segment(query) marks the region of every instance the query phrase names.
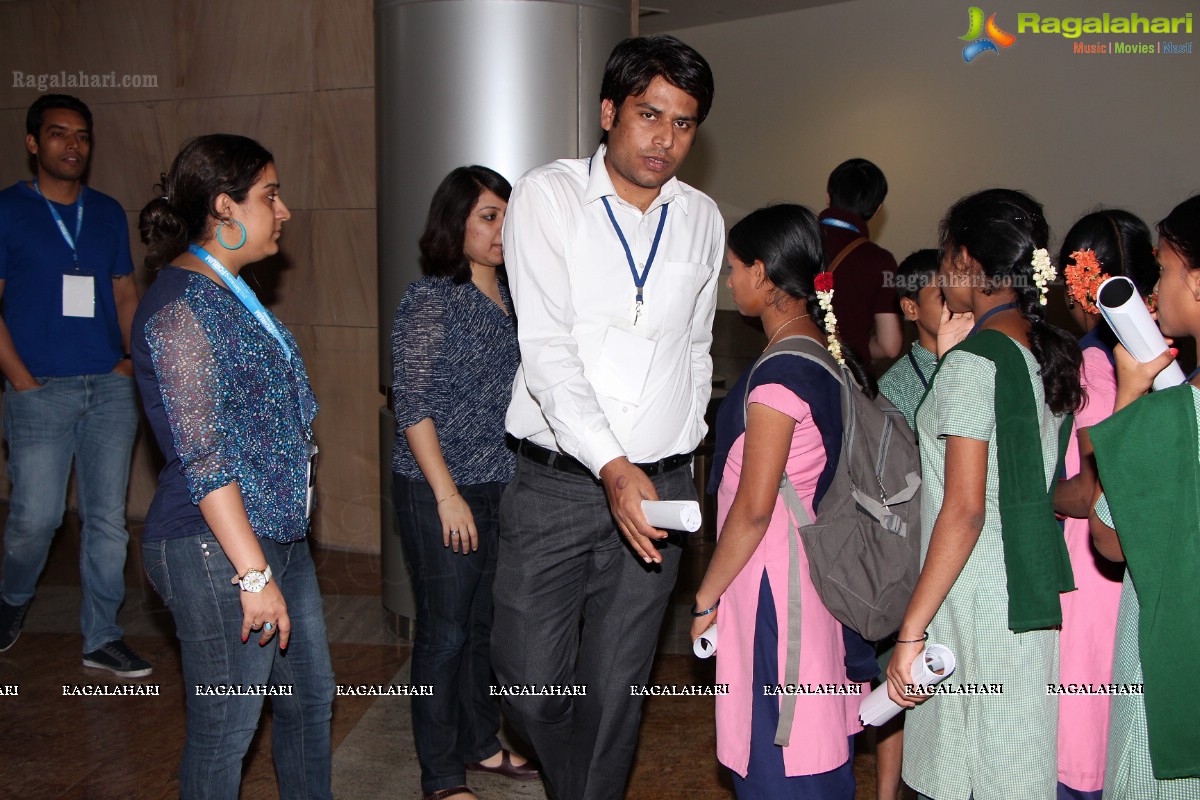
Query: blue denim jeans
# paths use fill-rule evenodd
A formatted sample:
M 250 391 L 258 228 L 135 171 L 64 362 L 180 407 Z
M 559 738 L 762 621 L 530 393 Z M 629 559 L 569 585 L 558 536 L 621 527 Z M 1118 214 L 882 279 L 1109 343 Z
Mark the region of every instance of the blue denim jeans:
M 115 616 L 124 599 L 124 568 L 129 537 L 125 525 L 125 507 L 131 454 L 138 422 L 134 379 L 114 372 L 94 375 L 41 378 L 42 387 L 20 392 L 5 384 L 3 427 L 9 450 L 9 473 L 12 486 L 9 514 L 4 537 L 3 581 L 0 585 L 0 598 L 14 606 L 32 599 L 56 529 L 62 524 L 71 463 L 74 458 L 79 513 L 82 521 L 80 563 L 82 596 L 81 627 L 85 654 L 123 636 Z
M 236 572 L 212 533 L 144 543 L 143 552 L 148 577 L 174 617 L 181 649 L 186 701 L 186 737 L 180 769 L 180 796 L 185 800 L 237 800 L 243 759 L 259 723 L 264 696 L 211 695 L 209 687 L 283 687 L 290 695 L 272 695 L 272 754 L 282 799 L 303 800 L 332 798 L 330 720 L 335 688 L 320 594 L 307 539 L 285 545 L 265 539 L 258 540 L 284 597 L 291 623 L 291 639 L 285 651 L 279 649 L 277 638 L 260 647 L 257 634 L 241 642 L 243 618 L 240 587 L 230 581 Z
M 433 685 L 433 696 L 412 698 L 413 726 L 423 793 L 465 784 L 465 763 L 477 763 L 502 749 L 496 735 L 501 723 L 498 704 L 490 694 L 492 679 L 490 643 L 493 614 L 492 593 L 497 561 L 499 505 L 504 483 L 460 484 L 457 489 L 471 509 L 478 533 L 478 550 L 464 556 L 444 546 L 436 499 L 428 483 L 393 475 L 394 499 L 402 544 L 412 574 L 417 611 L 411 675 L 413 685 Z

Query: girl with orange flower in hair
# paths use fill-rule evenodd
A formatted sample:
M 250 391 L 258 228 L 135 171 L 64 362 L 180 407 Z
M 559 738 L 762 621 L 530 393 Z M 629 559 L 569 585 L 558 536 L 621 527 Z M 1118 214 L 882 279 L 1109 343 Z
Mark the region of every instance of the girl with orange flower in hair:
M 1066 455 L 1066 479 L 1059 482 L 1055 495 L 1055 510 L 1066 517 L 1064 531 L 1077 591 L 1061 595 L 1063 622 L 1060 637 L 1060 683 L 1105 685 L 1112 682 L 1114 646 L 1123 568 L 1100 556 L 1092 545 L 1087 519 L 1096 487 L 1096 470 L 1088 428 L 1112 415 L 1117 391 L 1113 349 L 1118 340 L 1100 314 L 1096 298 L 1101 284 L 1109 277 L 1121 275 L 1131 278 L 1139 294 L 1150 302 L 1159 271 L 1148 227 L 1132 213 L 1117 209 L 1106 209 L 1084 215 L 1069 231 L 1059 253 L 1067 288 L 1067 303 L 1074 321 L 1085 331 L 1080 343 L 1083 359 L 1081 379 L 1088 401 L 1075 415 L 1075 431 Z M 1058 761 L 1058 800 L 1099 800 L 1103 789 L 1110 699 L 1107 695 L 1063 694 L 1059 696 Z

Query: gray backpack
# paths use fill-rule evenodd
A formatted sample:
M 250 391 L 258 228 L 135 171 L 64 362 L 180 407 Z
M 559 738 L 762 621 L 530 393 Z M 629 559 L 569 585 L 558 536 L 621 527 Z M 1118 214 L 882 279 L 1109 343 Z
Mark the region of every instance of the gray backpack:
M 810 519 L 785 470 L 779 489 L 789 514 L 789 622 L 787 634 L 786 681 L 795 679 L 799 668 L 800 608 L 798 545 L 802 539 L 813 583 L 829 613 L 869 641 L 881 640 L 898 630 L 919 574 L 920 544 L 920 459 L 914 436 L 900 411 L 881 395 L 873 400 L 863 393 L 850 370 L 837 362 L 823 345 L 807 337 L 787 337 L 766 350 L 753 367 L 781 354 L 797 355 L 822 365 L 841 385 L 842 436 L 840 456 L 831 482 L 819 505 L 816 522 Z M 787 745 L 795 699 L 785 696 L 776 743 Z

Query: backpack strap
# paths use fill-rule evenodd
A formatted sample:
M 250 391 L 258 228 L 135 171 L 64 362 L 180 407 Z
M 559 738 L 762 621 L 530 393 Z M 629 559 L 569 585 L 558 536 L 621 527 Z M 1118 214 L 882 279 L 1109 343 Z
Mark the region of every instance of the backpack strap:
M 868 240 L 864 237 L 860 236 L 849 243 L 833 258 L 826 270 L 828 273 L 833 273 L 846 257 L 859 246 Z
M 788 513 L 789 564 L 787 594 L 788 622 L 786 633 L 785 675 L 780 677 L 782 685 L 798 674 L 801 642 L 801 600 L 799 555 L 800 541 L 799 528 L 813 523 L 785 469 L 781 476 L 778 491 Z M 743 399 L 743 414 L 748 416 L 748 401 L 753 374 L 764 362 L 778 355 L 796 355 L 820 364 L 844 387 L 844 379 L 840 368 L 823 345 L 806 336 L 789 336 L 768 348 L 752 367 Z M 779 718 L 774 744 L 788 747 L 793 727 L 797 697 L 792 693 L 782 693 Z
M 780 680 L 783 685 L 798 675 L 801 643 L 801 613 L 802 609 L 800 583 L 799 549 L 800 543 L 799 528 L 813 523 L 788 475 L 784 472 L 780 482 L 779 493 L 788 512 L 789 567 L 788 572 L 788 621 L 786 635 L 785 673 Z M 793 726 L 797 697 L 794 693 L 782 693 L 779 719 L 774 741 L 775 745 L 788 746 Z

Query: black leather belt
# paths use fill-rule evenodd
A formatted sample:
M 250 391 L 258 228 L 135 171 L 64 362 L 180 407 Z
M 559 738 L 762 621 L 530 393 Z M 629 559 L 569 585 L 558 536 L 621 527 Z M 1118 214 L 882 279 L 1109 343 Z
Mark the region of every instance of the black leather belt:
M 517 448 L 520 455 L 534 462 L 561 472 L 594 478 L 590 470 L 579 461 L 571 456 L 545 448 L 524 439 L 518 443 Z M 634 464 L 651 478 L 657 477 L 668 472 L 691 463 L 692 457 L 689 453 L 669 456 L 656 462 Z

